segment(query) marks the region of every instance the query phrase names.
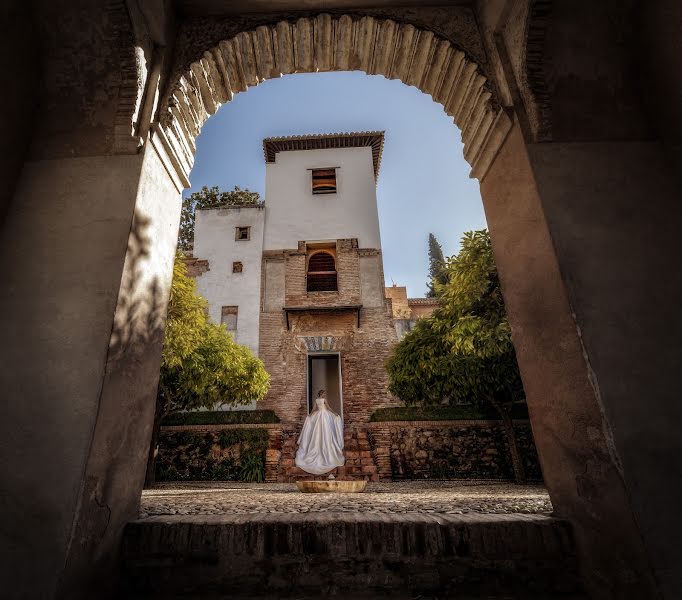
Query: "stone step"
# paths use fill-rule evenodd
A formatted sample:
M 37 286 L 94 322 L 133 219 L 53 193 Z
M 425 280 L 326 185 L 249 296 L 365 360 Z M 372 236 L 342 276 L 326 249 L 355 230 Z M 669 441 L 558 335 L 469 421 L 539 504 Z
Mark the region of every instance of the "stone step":
M 346 431 L 344 435 L 344 456 L 346 460 L 345 466 L 330 472 L 337 478 L 342 479 L 378 481 L 377 469 L 366 432 Z M 300 480 L 311 480 L 321 478 L 317 476 L 313 476 L 295 467 L 296 438 L 292 436 L 286 439 L 282 446 L 277 478 L 278 482 L 294 482 Z M 322 478 L 328 477 L 326 473 Z
M 160 516 L 132 522 L 126 527 L 122 548 L 123 571 L 121 597 L 150 600 L 176 598 L 260 597 L 264 598 L 343 597 L 415 597 L 421 595 L 443 598 L 543 598 L 581 598 L 571 533 L 567 522 L 543 515 L 474 515 L 382 514 L 336 512 L 299 514 Z

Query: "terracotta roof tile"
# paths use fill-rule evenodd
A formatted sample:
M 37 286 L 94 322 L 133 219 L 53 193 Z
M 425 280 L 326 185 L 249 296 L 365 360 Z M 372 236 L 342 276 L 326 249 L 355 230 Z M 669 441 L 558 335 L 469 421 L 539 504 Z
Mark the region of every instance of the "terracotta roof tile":
M 408 305 L 412 304 L 415 305 L 438 305 L 439 303 L 437 298 L 408 298 Z

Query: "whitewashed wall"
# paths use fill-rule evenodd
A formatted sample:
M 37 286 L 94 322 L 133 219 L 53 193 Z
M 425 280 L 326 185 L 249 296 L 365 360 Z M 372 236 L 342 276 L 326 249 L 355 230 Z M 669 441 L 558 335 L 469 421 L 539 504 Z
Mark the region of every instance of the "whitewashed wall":
M 376 193 L 371 148 L 352 148 L 277 152 L 276 163 L 266 163 L 266 211 L 264 249 L 269 250 L 297 248 L 298 241 L 330 240 L 355 237 L 362 248 L 381 248 Z M 311 168 L 337 167 L 337 194 L 312 195 L 311 187 Z
M 210 317 L 213 322 L 220 323 L 222 306 L 238 306 L 238 312 L 236 342 L 247 346 L 257 355 L 258 351 L 261 269 L 265 209 L 261 207 L 246 207 L 242 208 L 207 209 L 196 211 L 194 256 L 209 260 L 209 270 L 196 279 L 199 293 L 208 300 Z M 239 226 L 251 226 L 250 241 L 235 241 L 235 229 Z M 235 260 L 243 263 L 243 273 L 232 273 L 232 264 Z

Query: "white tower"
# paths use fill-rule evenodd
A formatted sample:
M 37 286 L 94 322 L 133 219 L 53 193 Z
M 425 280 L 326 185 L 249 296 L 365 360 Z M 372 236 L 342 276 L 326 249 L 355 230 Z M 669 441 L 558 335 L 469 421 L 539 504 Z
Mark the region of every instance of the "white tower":
M 266 163 L 266 206 L 264 250 L 274 250 L 297 247 L 299 241 L 332 240 L 356 237 L 360 248 L 381 248 L 376 192 L 376 180 L 383 141 L 383 132 L 359 134 L 338 134 L 265 139 L 264 144 Z

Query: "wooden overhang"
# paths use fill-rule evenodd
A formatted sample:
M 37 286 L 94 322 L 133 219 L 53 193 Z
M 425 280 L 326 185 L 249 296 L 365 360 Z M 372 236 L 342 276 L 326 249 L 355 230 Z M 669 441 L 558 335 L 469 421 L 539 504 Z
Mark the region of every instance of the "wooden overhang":
M 309 313 L 314 314 L 338 312 L 356 312 L 357 316 L 357 327 L 360 328 L 360 312 L 363 304 L 353 304 L 351 305 L 317 306 L 298 306 L 282 307 L 285 314 L 287 331 L 290 329 L 289 316 L 292 313 Z
M 379 131 L 365 132 L 337 133 L 267 138 L 263 140 L 264 155 L 266 163 L 275 163 L 277 152 L 339 148 L 348 148 L 371 147 L 375 179 L 378 179 L 384 140 L 384 131 Z

